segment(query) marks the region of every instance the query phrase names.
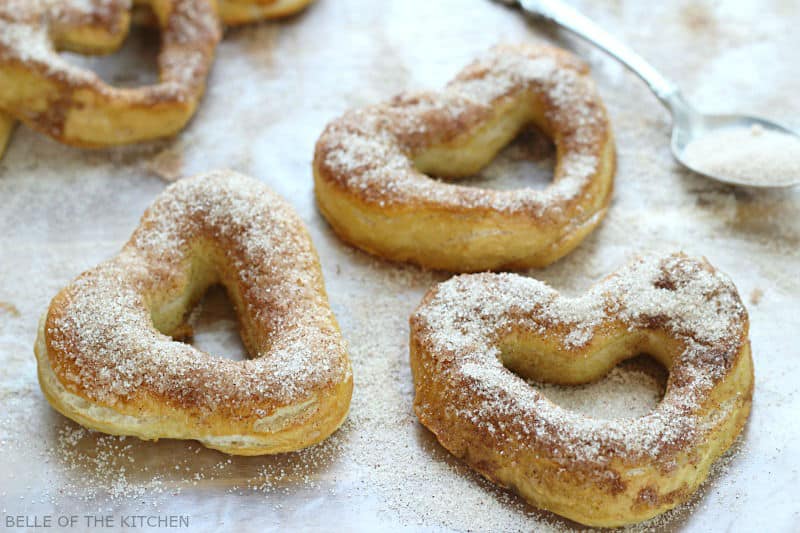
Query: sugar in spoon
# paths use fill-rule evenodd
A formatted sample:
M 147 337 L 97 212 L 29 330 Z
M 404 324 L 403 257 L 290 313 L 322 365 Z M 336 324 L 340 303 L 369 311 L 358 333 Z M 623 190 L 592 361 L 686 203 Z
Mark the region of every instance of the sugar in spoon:
M 679 162 L 696 173 L 725 183 L 755 187 L 787 187 L 800 184 L 800 137 L 794 131 L 763 118 L 734 114 L 711 115 L 699 112 L 683 96 L 677 84 L 666 77 L 639 55 L 582 14 L 560 0 L 496 0 L 507 5 L 521 7 L 525 12 L 555 23 L 607 52 L 646 82 L 652 91 L 672 114 L 673 122 L 671 149 L 674 156 Z

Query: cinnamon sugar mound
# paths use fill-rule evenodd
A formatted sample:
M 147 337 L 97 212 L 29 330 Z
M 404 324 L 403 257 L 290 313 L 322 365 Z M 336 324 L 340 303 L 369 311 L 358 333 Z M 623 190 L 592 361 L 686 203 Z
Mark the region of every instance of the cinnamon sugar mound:
M 685 159 L 690 166 L 706 173 L 731 178 L 744 184 L 761 185 L 765 184 L 790 185 L 800 180 L 800 139 L 790 134 L 767 130 L 760 126 L 756 125 L 751 127 L 739 127 L 717 130 L 701 136 L 687 145 L 685 149 Z

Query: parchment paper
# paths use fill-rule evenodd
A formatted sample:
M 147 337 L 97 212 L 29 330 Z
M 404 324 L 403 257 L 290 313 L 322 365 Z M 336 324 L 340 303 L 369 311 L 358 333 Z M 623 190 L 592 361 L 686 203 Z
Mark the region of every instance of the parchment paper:
M 546 40 L 574 50 L 589 62 L 614 124 L 619 159 L 614 199 L 606 221 L 573 253 L 548 269 L 527 273 L 573 295 L 644 250 L 680 250 L 705 257 L 733 278 L 749 308 L 756 379 L 754 408 L 744 434 L 691 503 L 646 526 L 663 531 L 799 531 L 798 468 L 800 453 L 799 390 L 800 192 L 733 189 L 680 170 L 668 152 L 669 117 L 642 83 L 600 52 L 487 0 L 320 0 L 304 14 L 282 22 L 257 24 L 229 31 L 219 49 L 205 99 L 190 126 L 174 140 L 108 151 L 88 151 L 65 147 L 20 126 L 0 167 L 0 505 L 7 530 L 10 517 L 56 521 L 78 517 L 68 530 L 135 530 L 120 523 L 128 516 L 188 517 L 191 531 L 340 530 L 479 531 L 572 529 L 576 525 L 525 505 L 517 497 L 487 483 L 446 454 L 412 413 L 413 385 L 407 363 L 407 319 L 427 288 L 449 276 L 381 261 L 339 243 L 314 207 L 310 166 L 314 143 L 325 124 L 347 108 L 384 100 L 400 90 L 439 88 L 472 58 L 499 41 Z M 231 167 L 263 180 L 291 202 L 308 225 L 321 258 L 331 303 L 350 345 L 356 386 L 349 420 L 331 440 L 310 451 L 276 457 L 232 458 L 187 441 L 149 443 L 88 433 L 50 409 L 38 387 L 32 347 L 39 317 L 57 291 L 82 271 L 113 255 L 129 236 L 143 211 L 169 180 L 218 167 Z M 799 3 L 793 0 L 583 1 L 572 2 L 679 81 L 691 102 L 708 111 L 749 110 L 800 128 Z M 488 186 L 545 185 L 553 160 L 535 137 L 511 147 L 473 183 Z M 139 31 L 121 53 L 105 59 L 69 58 L 97 69 L 104 77 L 131 85 L 154 78 L 154 37 Z M 220 291 L 213 291 L 196 314 L 197 345 L 225 356 L 242 357 L 235 321 Z M 86 526 L 84 516 L 111 517 L 104 528 Z

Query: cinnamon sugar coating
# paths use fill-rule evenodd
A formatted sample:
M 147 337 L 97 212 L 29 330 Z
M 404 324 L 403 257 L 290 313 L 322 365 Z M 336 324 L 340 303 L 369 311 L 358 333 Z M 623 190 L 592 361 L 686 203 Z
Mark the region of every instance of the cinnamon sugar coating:
M 108 420 L 110 415 L 96 419 L 90 408 L 75 414 L 49 390 L 44 391 L 58 409 L 84 424 L 112 433 L 134 434 L 143 438 L 174 437 L 195 439 L 233 453 L 263 453 L 295 449 L 321 440 L 341 424 L 349 403 L 352 379 L 345 345 L 327 301 L 318 260 L 305 228 L 291 207 L 259 182 L 227 170 L 182 180 L 167 188 L 145 213 L 138 228 L 117 256 L 81 275 L 53 299 L 40 333 L 40 377 L 43 367 L 53 371 L 64 391 L 100 408 L 141 421 L 136 430 Z M 185 316 L 210 284 L 224 284 L 240 318 L 243 340 L 251 358 L 243 362 L 218 358 L 169 337 L 185 330 Z M 240 438 L 245 444 L 215 445 L 214 439 Z
M 411 319 L 411 357 L 416 387 L 415 409 L 422 423 L 432 430 L 445 447 L 492 480 L 515 489 L 533 503 L 588 525 L 620 525 L 646 519 L 685 501 L 706 476 L 710 464 L 737 436 L 749 413 L 753 383 L 746 311 L 732 282 L 705 261 L 679 255 L 642 257 L 575 298 L 566 298 L 537 280 L 510 274 L 484 274 L 456 277 L 430 290 Z M 639 418 L 595 419 L 560 408 L 522 378 L 568 384 L 588 382 L 603 376 L 621 360 L 646 352 L 662 362 L 671 372 L 664 398 L 653 412 Z

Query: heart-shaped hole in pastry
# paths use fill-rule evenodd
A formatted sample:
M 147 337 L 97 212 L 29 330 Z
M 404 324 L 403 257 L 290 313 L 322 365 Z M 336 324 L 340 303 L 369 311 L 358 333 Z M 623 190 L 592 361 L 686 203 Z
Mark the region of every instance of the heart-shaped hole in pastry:
M 159 78 L 158 63 L 157 59 L 160 46 L 160 34 L 157 28 L 147 26 L 133 25 L 124 41 L 119 48 L 110 53 L 98 53 L 90 55 L 73 51 L 68 49 L 59 51 L 59 56 L 72 65 L 84 69 L 92 71 L 105 82 L 116 87 L 125 88 L 141 87 L 158 83 Z
M 531 379 L 526 380 L 529 385 L 537 389 L 548 399 L 563 409 L 575 412 L 587 417 L 599 419 L 636 418 L 644 416 L 655 410 L 665 394 L 669 373 L 657 360 L 645 354 L 621 362 L 602 377 L 586 384 L 562 385 Z
M 556 161 L 556 149 L 551 139 L 532 125 L 522 129 L 513 140 L 496 155 L 492 161 L 475 174 L 459 178 L 454 182 L 462 186 L 507 191 L 526 189 L 543 190 L 552 183 Z M 431 176 L 446 181 L 450 181 L 449 176 Z
M 174 339 L 191 345 L 197 349 L 209 354 L 228 359 L 242 361 L 249 357 L 240 335 L 241 326 L 236 310 L 222 285 L 215 285 L 210 287 L 187 316 L 184 324 L 170 334 Z

